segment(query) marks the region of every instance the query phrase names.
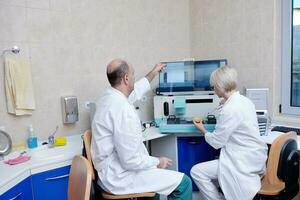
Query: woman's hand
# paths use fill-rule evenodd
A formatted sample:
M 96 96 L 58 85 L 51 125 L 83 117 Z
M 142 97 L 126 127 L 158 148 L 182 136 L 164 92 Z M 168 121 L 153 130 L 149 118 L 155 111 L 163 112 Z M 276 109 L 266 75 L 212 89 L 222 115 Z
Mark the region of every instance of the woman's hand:
M 202 119 L 199 123 L 198 120 L 196 123 L 195 119 L 193 122 L 197 129 L 203 133 L 205 136 L 206 131 L 207 132 L 205 128 L 204 127 L 203 122 L 202 124 Z

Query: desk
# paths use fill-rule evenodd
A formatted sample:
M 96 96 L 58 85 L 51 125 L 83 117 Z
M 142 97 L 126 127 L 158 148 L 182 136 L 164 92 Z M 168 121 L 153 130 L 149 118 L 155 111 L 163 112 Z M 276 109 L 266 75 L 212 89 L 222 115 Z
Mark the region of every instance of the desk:
M 265 143 L 268 144 L 272 144 L 273 141 L 279 136 L 283 134 L 284 134 L 284 133 L 276 131 L 271 131 L 271 129 L 269 129 L 266 136 L 261 136 Z M 300 137 L 298 134 L 297 136 L 297 142 L 298 150 L 300 150 Z
M 144 138 L 144 141 L 147 142 L 151 140 L 168 136 L 170 134 L 164 134 L 160 133 L 160 132 L 159 128 L 153 127 L 149 127 L 151 128 L 147 128 L 142 134 Z M 267 144 L 272 144 L 272 143 L 276 138 L 285 133 L 275 131 L 271 131 L 271 129 L 269 129 L 266 136 L 261 136 L 263 140 Z M 300 137 L 298 134 L 297 138 L 298 150 L 300 150 Z
M 151 144 L 151 140 L 168 136 L 168 134 L 164 134 L 160 133 L 160 132 L 159 128 L 153 127 L 151 127 L 146 129 L 142 132 L 143 138 L 143 140 L 147 149 L 150 154 L 151 155 L 152 155 Z
M 145 142 L 155 139 L 164 137 L 168 136 L 168 134 L 164 134 L 160 133 L 160 132 L 159 128 L 153 127 L 151 127 L 146 129 L 144 130 L 146 131 L 142 132 L 143 137 Z

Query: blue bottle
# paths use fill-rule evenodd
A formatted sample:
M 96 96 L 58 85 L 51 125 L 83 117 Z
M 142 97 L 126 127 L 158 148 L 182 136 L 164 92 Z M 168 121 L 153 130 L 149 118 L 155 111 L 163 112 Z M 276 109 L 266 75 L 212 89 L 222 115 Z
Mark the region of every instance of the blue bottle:
M 37 136 L 34 134 L 32 125 L 31 124 L 28 128 L 29 136 L 27 140 L 27 144 L 28 148 L 33 149 L 31 148 L 36 148 L 38 145 L 37 140 Z

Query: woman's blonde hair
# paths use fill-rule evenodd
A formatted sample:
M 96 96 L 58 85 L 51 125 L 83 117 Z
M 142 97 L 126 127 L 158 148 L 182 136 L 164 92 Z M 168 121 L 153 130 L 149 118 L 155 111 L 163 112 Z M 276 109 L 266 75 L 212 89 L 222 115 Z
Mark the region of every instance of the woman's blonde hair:
M 210 77 L 210 85 L 212 86 L 216 86 L 220 89 L 222 93 L 229 92 L 236 89 L 237 87 L 237 71 L 233 68 L 229 66 L 225 66 L 221 67 L 212 72 L 211 76 Z

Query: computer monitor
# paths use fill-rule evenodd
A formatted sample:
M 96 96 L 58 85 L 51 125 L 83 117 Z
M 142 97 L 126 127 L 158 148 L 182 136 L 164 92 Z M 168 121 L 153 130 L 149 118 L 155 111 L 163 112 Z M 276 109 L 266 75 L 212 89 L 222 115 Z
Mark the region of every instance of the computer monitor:
M 159 86 L 157 89 L 157 94 L 168 95 L 176 94 L 195 93 L 206 93 L 212 91 L 210 85 L 209 81 L 211 73 L 216 69 L 227 64 L 227 60 L 224 59 L 220 60 L 209 60 L 187 61 L 162 62 L 166 64 L 166 69 L 159 74 Z

